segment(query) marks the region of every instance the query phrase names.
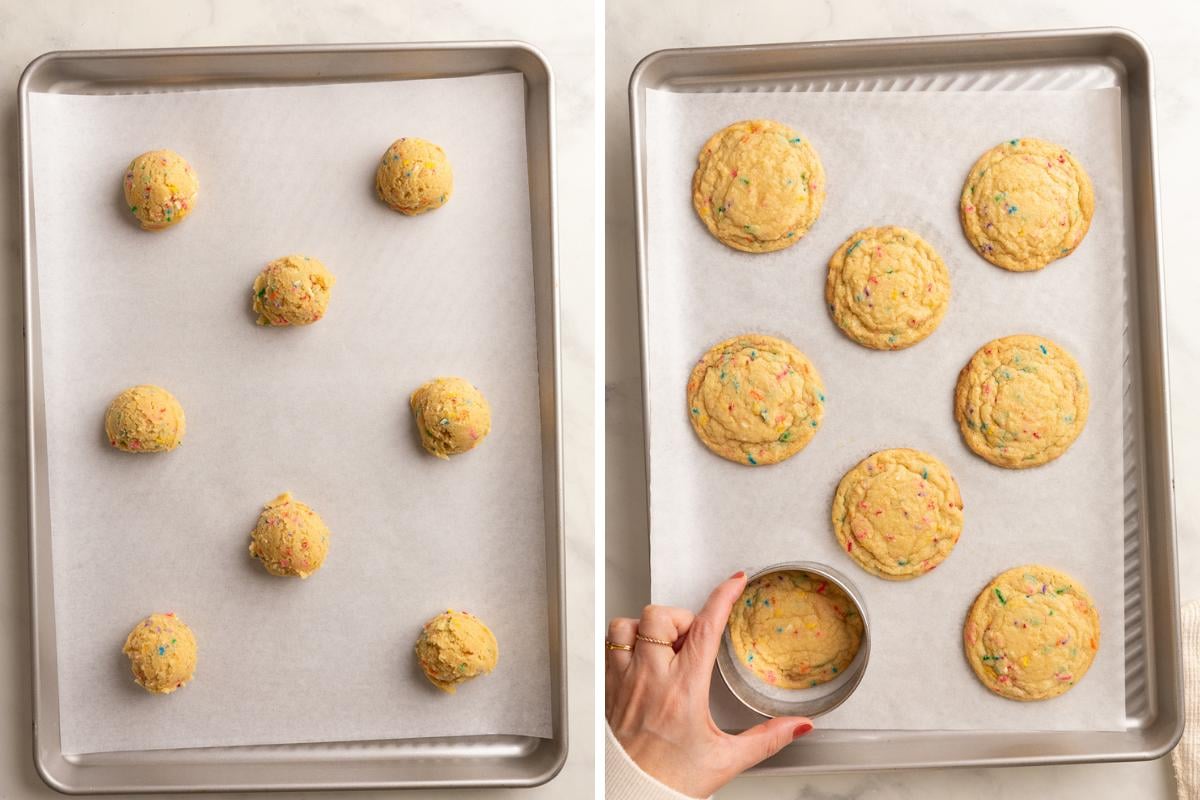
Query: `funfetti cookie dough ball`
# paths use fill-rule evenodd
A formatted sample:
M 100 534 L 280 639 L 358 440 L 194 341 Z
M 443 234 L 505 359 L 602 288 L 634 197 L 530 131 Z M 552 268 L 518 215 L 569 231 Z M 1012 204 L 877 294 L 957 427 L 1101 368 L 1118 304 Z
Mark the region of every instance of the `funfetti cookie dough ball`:
M 258 315 L 257 324 L 265 326 L 295 326 L 312 324 L 324 317 L 335 278 L 320 260 L 302 255 L 289 255 L 269 263 L 256 278 L 253 287 L 253 309 Z
M 492 672 L 498 661 L 498 644 L 492 631 L 478 618 L 464 611 L 447 610 L 427 622 L 419 635 L 415 650 L 418 661 L 426 677 L 436 686 L 446 692 L 453 694 L 459 685 L 474 678 Z
M 1068 255 L 1081 243 L 1089 228 L 1095 205 L 1092 183 L 1082 166 L 1064 147 L 1039 139 L 1011 139 L 984 153 L 972 167 L 964 184 L 960 205 L 961 226 L 968 241 L 989 262 L 1010 271 L 1040 270 L 1053 261 Z
M 760 119 L 738 122 L 714 134 L 700 151 L 692 185 L 694 209 L 711 234 L 727 246 L 750 253 L 763 253 L 781 250 L 794 244 L 805 235 L 820 215 L 825 197 L 825 178 L 821 161 L 810 142 L 788 126 L 778 122 Z
M 199 187 L 198 177 L 186 160 L 177 153 L 165 149 L 143 153 L 132 160 L 125 173 L 123 183 L 125 201 L 129 211 L 145 230 L 158 230 L 174 225 L 186 217 L 194 207 Z
M 194 675 L 197 658 L 197 643 L 192 630 L 173 613 L 161 614 L 156 613 L 149 616 L 137 624 L 129 634 L 122 649 L 130 661 L 131 669 L 135 682 L 151 693 L 168 694 L 185 685 Z
M 423 139 L 410 137 L 396 140 L 386 151 L 376 172 L 376 189 L 378 197 L 394 210 L 407 215 L 417 215 L 439 208 L 450 199 L 453 189 L 453 171 L 445 153 L 441 147 Z
M 152 385 L 138 385 L 122 391 L 110 404 L 105 415 L 105 431 L 110 444 L 119 450 L 137 453 L 160 452 L 172 450 L 182 443 L 186 430 L 186 422 L 183 408 L 175 397 L 165 389 Z
M 491 421 L 489 404 L 480 391 L 466 380 L 456 377 L 439 377 L 422 385 L 410 396 L 410 405 L 423 447 L 431 454 L 443 459 L 469 451 L 478 445 L 490 433 Z
M 269 573 L 278 576 L 306 578 L 321 567 L 328 553 L 330 531 L 317 513 L 307 505 L 293 498 L 290 492 L 285 492 L 265 505 L 251 534 L 250 555 L 260 560 Z

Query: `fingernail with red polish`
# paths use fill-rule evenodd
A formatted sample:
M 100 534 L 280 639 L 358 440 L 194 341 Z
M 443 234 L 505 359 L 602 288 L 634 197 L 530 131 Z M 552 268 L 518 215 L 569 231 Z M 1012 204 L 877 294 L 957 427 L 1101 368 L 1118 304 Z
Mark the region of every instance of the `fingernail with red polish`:
M 793 739 L 796 739 L 810 732 L 814 727 L 810 724 L 806 723 L 798 726 L 793 733 Z
M 740 570 L 731 575 L 729 579 L 733 579 L 743 577 L 745 574 L 744 570 Z

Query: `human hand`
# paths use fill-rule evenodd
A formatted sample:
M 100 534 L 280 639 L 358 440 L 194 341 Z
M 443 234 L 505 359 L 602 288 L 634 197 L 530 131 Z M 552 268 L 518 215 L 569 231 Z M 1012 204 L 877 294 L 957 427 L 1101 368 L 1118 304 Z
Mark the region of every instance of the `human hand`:
M 698 615 L 684 609 L 650 605 L 644 609 L 640 620 L 619 617 L 609 622 L 608 643 L 633 649 L 607 647 L 606 672 L 606 717 L 616 739 L 643 771 L 675 790 L 696 797 L 707 797 L 746 769 L 780 751 L 784 746 L 813 729 L 811 720 L 803 717 L 777 717 L 734 736 L 718 729 L 709 711 L 709 691 L 713 667 L 731 609 L 746 585 L 745 573 L 740 571 L 716 587 Z

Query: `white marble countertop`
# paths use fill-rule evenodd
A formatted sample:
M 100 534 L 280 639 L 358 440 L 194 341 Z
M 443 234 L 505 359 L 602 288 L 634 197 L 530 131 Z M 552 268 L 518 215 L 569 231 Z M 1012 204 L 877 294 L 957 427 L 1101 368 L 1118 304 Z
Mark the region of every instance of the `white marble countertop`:
M 1199 424 L 1187 411 L 1187 398 L 1195 390 L 1200 344 L 1200 329 L 1180 298 L 1197 297 L 1200 275 L 1186 258 L 1200 243 L 1187 198 L 1200 173 L 1194 142 L 1200 139 L 1200 105 L 1192 82 L 1200 69 L 1200 51 L 1194 41 L 1200 14 L 1195 6 L 1148 0 L 1133 3 L 1110 0 L 1070 3 L 1050 3 L 1021 0 L 999 3 L 952 3 L 929 0 L 765 0 L 734 4 L 717 0 L 608 0 L 606 42 L 606 428 L 607 617 L 636 612 L 644 600 L 648 580 L 644 554 L 645 529 L 631 169 L 626 88 L 632 69 L 643 56 L 660 48 L 980 32 L 1065 27 L 1120 26 L 1133 30 L 1148 41 L 1155 63 L 1163 243 L 1168 272 L 1168 307 L 1174 427 L 1181 594 L 1184 601 L 1200 597 L 1200 548 L 1195 541 L 1200 495 L 1188 493 L 1200 477 L 1200 456 L 1189 448 Z M 1170 759 L 1142 763 L 1026 768 L 915 771 L 810 777 L 740 778 L 719 794 L 723 799 L 768 797 L 843 800 L 851 798 L 953 798 L 975 796 L 1082 798 L 1174 798 Z
M 591 623 L 593 615 L 593 335 L 594 153 L 593 12 L 588 0 L 525 0 L 519 14 L 488 0 L 459 0 L 438 4 L 396 3 L 385 0 L 334 3 L 317 0 L 212 0 L 188 3 L 60 1 L 0 0 L 0 84 L 9 88 L 0 107 L 0 177 L 6 189 L 0 196 L 0 243 L 11 289 L 0 302 L 0 353 L 4 354 L 0 390 L 5 412 L 0 427 L 0 524 L 7 533 L 0 547 L 0 624 L 7 644 L 0 649 L 0 798 L 59 797 L 38 778 L 32 763 L 28 621 L 23 376 L 17 187 L 17 79 L 27 63 L 46 50 L 317 43 L 520 39 L 534 44 L 548 57 L 556 76 L 559 213 L 566 492 L 568 616 Z M 570 750 L 567 764 L 557 778 L 537 789 L 404 793 L 413 798 L 591 797 L 594 777 L 593 644 L 590 624 L 569 626 L 569 680 Z M 397 793 L 363 792 L 353 797 L 395 797 Z

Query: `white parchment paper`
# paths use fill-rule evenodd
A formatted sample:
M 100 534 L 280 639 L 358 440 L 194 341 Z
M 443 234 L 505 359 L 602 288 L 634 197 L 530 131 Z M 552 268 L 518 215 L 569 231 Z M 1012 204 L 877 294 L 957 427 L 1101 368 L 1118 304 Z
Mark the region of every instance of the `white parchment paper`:
M 503 74 L 459 79 L 110 96 L 32 95 L 31 108 L 38 270 L 44 350 L 62 743 L 65 752 L 501 733 L 549 736 L 550 692 L 538 395 L 522 77 Z M 443 374 L 465 376 L 482 389 L 492 406 L 494 429 L 480 449 L 447 463 L 423 454 L 415 436 L 406 398 L 422 381 Z M 423 621 L 448 607 L 466 609 L 486 620 L 498 637 L 501 658 L 495 672 L 448 696 L 424 681 L 411 651 Z M 286 489 L 315 508 L 333 531 L 325 567 L 306 581 L 270 577 L 246 552 L 260 505 Z M 122 202 L 120 177 L 134 154 L 167 146 L 187 156 L 202 181 L 197 209 L 182 224 L 157 234 L 139 231 Z M 321 258 L 337 278 L 326 318 L 304 329 L 258 329 L 250 309 L 252 279 L 267 261 L 295 251 Z M 373 177 L 378 159 L 394 138 L 421 136 L 444 146 L 455 170 L 455 196 L 444 208 L 415 219 L 395 214 L 374 198 Z M 145 613 L 176 611 L 198 635 L 199 659 L 195 682 L 168 697 L 151 696 L 133 684 L 121 647 L 127 632 Z M 102 415 L 115 393 L 138 382 L 161 384 L 177 395 L 187 413 L 188 435 L 180 450 L 155 457 L 120 454 L 104 441 Z
M 647 93 L 649 377 L 652 596 L 655 602 L 699 608 L 711 587 L 734 571 L 787 560 L 817 560 L 846 572 L 865 594 L 874 642 L 864 682 L 844 705 L 820 720 L 823 727 L 862 729 L 1112 730 L 1124 721 L 1122 375 L 1127 261 L 1119 89 L 1044 92 L 682 93 L 651 91 Z M 1016 703 L 991 695 L 977 682 L 962 654 L 961 630 L 969 605 L 994 574 L 1030 561 L 1056 567 L 1080 579 L 1099 605 L 1103 632 L 1099 653 L 1087 677 L 1065 695 L 1045 703 Z M 783 336 L 809 355 L 824 379 L 828 400 L 822 428 L 804 451 L 780 465 L 750 469 L 713 456 L 697 440 L 686 417 L 685 384 L 695 362 L 713 343 L 750 330 Z M 972 454 L 962 442 L 951 412 L 956 374 L 977 348 L 995 337 L 1026 332 L 1049 336 L 1078 358 L 1089 380 L 1092 406 L 1087 428 L 1066 455 L 1044 467 L 1020 471 L 998 469 Z M 822 216 L 803 240 L 779 254 L 750 256 L 725 247 L 708 234 L 692 210 L 690 185 L 697 154 L 710 134 L 737 120 L 757 117 L 785 120 L 813 142 L 825 166 L 829 191 Z M 1075 253 L 1039 272 L 1017 275 L 992 266 L 975 254 L 961 233 L 957 210 L 964 176 L 982 152 L 1014 136 L 1035 136 L 1062 143 L 1080 158 L 1094 181 L 1098 204 L 1090 233 Z M 910 446 L 933 453 L 950 466 L 965 501 L 965 529 L 956 550 L 937 570 L 912 582 L 891 583 L 865 573 L 837 547 L 829 518 L 833 493 L 844 472 L 874 450 Z M 915 347 L 897 352 L 870 351 L 845 338 L 828 317 L 823 294 L 829 256 L 855 229 L 887 223 L 912 228 L 932 243 L 948 264 L 953 298 L 939 330 Z M 735 729 L 760 721 L 736 702 L 715 676 L 713 698 L 718 723 Z

